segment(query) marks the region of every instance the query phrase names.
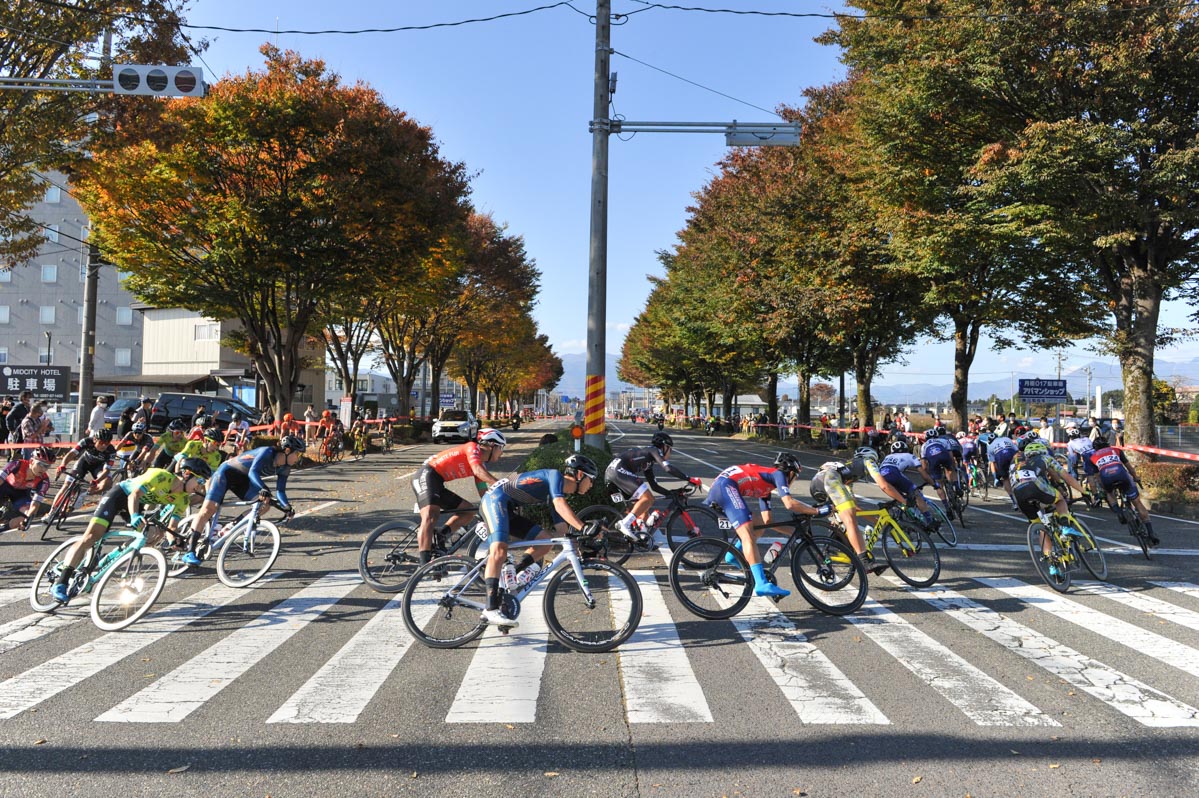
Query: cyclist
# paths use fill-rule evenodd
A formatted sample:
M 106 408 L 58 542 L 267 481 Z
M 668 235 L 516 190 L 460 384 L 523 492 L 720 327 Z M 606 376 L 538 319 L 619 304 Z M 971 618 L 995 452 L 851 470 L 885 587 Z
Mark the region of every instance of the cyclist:
M 896 440 L 891 444 L 890 453 L 882 461 L 879 467 L 879 471 L 884 480 L 901 495 L 908 506 L 914 504 L 920 510 L 926 527 L 932 527 L 934 520 L 931 509 L 922 493 L 912 481 L 905 475 L 905 471 L 914 470 L 918 472 L 924 482 L 932 482 L 921 460 L 911 453 L 911 449 L 906 440 Z
M 1122 451 L 1111 447 L 1104 435 L 1099 435 L 1093 440 L 1094 450 L 1087 458 L 1095 471 L 1109 506 L 1115 511 L 1115 491 L 1120 490 L 1144 523 L 1151 546 L 1156 547 L 1161 542 L 1154 532 L 1148 509 L 1140 498 L 1137 473 Z M 1116 512 L 1120 523 L 1128 523 L 1122 512 Z
M 949 489 L 957 490 L 957 464 L 944 427 L 937 425 L 927 431 L 925 441 L 921 448 L 920 457 L 924 466 L 925 473 L 931 476 L 931 483 L 941 499 L 945 508 L 949 507 L 947 488 L 942 482 L 948 483 Z
M 195 417 L 194 422 L 187 436 L 187 440 L 201 440 L 205 430 L 212 426 L 211 417 L 205 414 L 200 414 Z
M 140 464 L 143 468 L 151 467 L 163 469 L 168 468 L 176 455 L 183 449 L 186 442 L 184 435 L 186 426 L 182 420 L 174 419 L 168 423 L 166 430 L 155 440 L 155 445 L 151 448 L 141 457 Z
M 1009 496 L 1013 510 L 1019 510 L 1016 500 L 1013 496 L 1010 478 L 1010 466 L 1013 458 L 1017 451 L 1017 445 L 1011 438 L 1004 436 L 997 436 L 988 443 L 987 449 L 991 475 L 995 487 L 1003 487 Z
M 861 447 L 856 450 L 853 459 L 847 462 L 833 461 L 822 464 L 810 487 L 810 493 L 817 502 L 824 504 L 831 502 L 845 530 L 848 541 L 855 550 L 865 566 L 878 574 L 885 570 L 886 564 L 875 565 L 872 552 L 866 548 L 865 541 L 859 529 L 855 513 L 857 506 L 851 485 L 860 480 L 870 479 L 889 497 L 902 503 L 907 498 L 883 477 L 880 470 L 878 453 L 871 447 Z
M 192 458 L 198 458 L 205 461 L 214 471 L 223 463 L 225 456 L 219 447 L 221 440 L 221 433 L 216 428 L 210 428 L 204 432 L 204 438 L 199 441 L 187 441 L 181 451 L 175 455 L 172 470 L 178 473 L 183 461 Z
M 1082 473 L 1095 494 L 1099 493 L 1098 472 L 1090 458 L 1096 448 L 1091 438 L 1083 435 L 1077 424 L 1072 423 L 1066 428 L 1067 442 L 1066 446 L 1068 465 L 1071 475 L 1078 477 L 1080 463 Z
M 421 565 L 432 559 L 434 547 L 434 525 L 443 510 L 457 510 L 467 505 L 467 501 L 444 486 L 448 482 L 473 477 L 481 495 L 498 480 L 488 469 L 486 464 L 496 462 L 501 458 L 507 440 L 499 431 L 492 428 L 480 428 L 475 440 L 453 447 L 427 459 L 415 475 L 412 484 L 421 518 L 418 534 L 418 550 Z M 476 512 L 472 510 L 453 514 L 437 533 L 438 545 L 451 533 L 474 518 Z
M 0 500 L 7 499 L 11 501 L 9 516 L 3 520 L 8 529 L 25 528 L 45 499 L 50 487 L 49 467 L 55 463 L 56 456 L 52 448 L 42 445 L 33 449 L 29 457 L 11 460 L 0 472 Z
M 99 480 L 105 465 L 115 452 L 111 442 L 113 436 L 111 430 L 102 429 L 78 442 L 65 456 L 55 471 L 55 476 L 62 474 L 73 461 L 78 460 L 73 470 L 69 472 L 54 502 L 76 481 L 90 474 L 92 481 Z M 83 491 L 76 496 L 75 506 L 82 502 Z M 97 482 L 95 489 L 99 490 L 103 483 Z
M 242 417 L 240 413 L 235 412 L 231 414 L 230 422 L 225 430 L 224 443 L 233 445 L 235 452 L 242 452 L 249 441 L 249 434 L 250 426 L 249 422 Z
M 197 565 L 201 562 L 194 552 L 202 530 L 207 530 L 209 521 L 216 515 L 227 491 L 232 490 L 243 501 L 255 496 L 264 503 L 271 501 L 271 494 L 263 482 L 267 477 L 275 476 L 278 502 L 289 518 L 295 513 L 286 495 L 286 484 L 291 468 L 299 463 L 306 449 L 303 439 L 293 435 L 285 435 L 273 446 L 265 446 L 247 451 L 221 464 L 209 481 L 204 501 L 193 525 L 188 553 L 181 560 L 190 565 Z
M 487 589 L 487 605 L 480 617 L 484 622 L 506 627 L 517 627 L 517 622 L 505 614 L 500 606 L 500 574 L 507 560 L 510 536 L 525 540 L 535 540 L 542 532 L 539 525 L 517 514 L 510 514 L 510 507 L 540 504 L 550 504 L 550 514 L 555 531 L 564 532 L 566 525 L 580 531 L 583 525 L 567 503 L 566 496 L 584 493 L 591 488 L 598 474 L 598 468 L 592 459 L 580 454 L 572 454 L 565 459 L 563 469 L 539 469 L 499 480 L 488 489 L 480 501 L 480 510 L 490 532 L 488 556 L 485 572 L 485 582 Z M 531 553 L 526 553 L 517 567 L 518 572 L 533 566 L 534 559 Z
M 1058 489 L 1059 485 L 1066 484 L 1082 493 L 1083 487 L 1050 453 L 1047 445 L 1039 439 L 1031 440 L 1027 437 L 1021 441 L 1023 445 L 1013 457 L 1010 466 L 1010 479 L 1012 494 L 1018 508 L 1030 522 L 1036 520 L 1042 505 L 1053 507 L 1058 521 L 1067 529 L 1069 511 L 1067 499 Z M 1042 534 L 1042 554 L 1048 556 L 1051 546 L 1048 536 Z M 1051 562 L 1049 570 L 1051 576 L 1057 575 L 1056 567 Z
M 163 469 L 151 468 L 141 475 L 121 482 L 108 491 L 98 504 L 83 536 L 64 558 L 63 567 L 51 591 L 52 598 L 64 604 L 71 598 L 69 587 L 75 569 L 88 549 L 105 534 L 118 515 L 127 518 L 135 529 L 140 529 L 145 522 L 140 510 L 148 504 L 172 507 L 170 526 L 173 530 L 189 508 L 189 494 L 202 494 L 211 471 L 204 461 L 193 459 L 184 463 L 182 474 L 177 476 Z M 158 531 L 147 534 L 147 543 L 153 546 L 161 535 Z
M 770 521 L 770 493 L 777 491 L 785 507 L 793 513 L 823 517 L 830 515 L 833 509 L 831 505 L 826 504 L 818 508 L 799 501 L 790 495 L 789 486 L 800 474 L 801 466 L 795 455 L 782 451 L 775 459 L 773 467 L 750 464 L 732 466 L 721 471 L 709 488 L 708 504 L 721 509 L 736 530 L 742 551 L 754 577 L 754 595 L 781 598 L 788 596 L 791 592 L 768 581 L 755 543 L 763 530 L 755 530 L 751 513 L 746 504 L 745 499 L 758 499 L 761 524 L 766 526 Z M 860 535 L 856 545 L 861 548 Z
M 673 438 L 667 433 L 659 431 L 653 435 L 650 446 L 628 449 L 612 460 L 605 470 L 604 476 L 608 485 L 614 486 L 627 498 L 633 499 L 634 503 L 625 517 L 619 521 L 616 528 L 627 537 L 637 539 L 650 534 L 643 526 L 645 518 L 654 502 L 654 492 L 664 496 L 669 492 L 660 486 L 654 478 L 654 464 L 660 465 L 672 476 L 699 485 L 703 483 L 697 478 L 690 478 L 680 470 L 669 463 L 668 459 L 673 447 Z
M 134 473 L 141 459 L 155 442 L 147 431 L 146 421 L 136 421 L 125 435 L 115 445 L 117 456 L 129 466 L 130 473 Z

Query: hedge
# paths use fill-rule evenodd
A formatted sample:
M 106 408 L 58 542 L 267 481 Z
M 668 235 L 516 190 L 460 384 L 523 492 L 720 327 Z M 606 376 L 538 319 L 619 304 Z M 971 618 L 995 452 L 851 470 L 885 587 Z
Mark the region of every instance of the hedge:
M 605 440 L 604 450 L 582 444 L 579 453 L 591 458 L 598 466 L 599 474 L 590 490 L 583 494 L 567 497 L 567 503 L 576 513 L 587 507 L 598 504 L 609 504 L 607 486 L 603 476 L 604 470 L 613 457 L 610 447 Z M 559 442 L 539 446 L 533 450 L 517 468 L 518 473 L 546 468 L 562 470 L 565 459 L 574 452 L 574 443 L 567 428 L 556 432 Z M 548 529 L 550 516 L 548 506 L 544 505 L 522 507 L 522 513 Z
M 1199 465 L 1180 463 L 1158 462 L 1154 463 L 1142 463 L 1135 468 L 1142 485 L 1151 498 L 1158 501 L 1180 502 L 1185 501 L 1193 501 L 1199 497 Z

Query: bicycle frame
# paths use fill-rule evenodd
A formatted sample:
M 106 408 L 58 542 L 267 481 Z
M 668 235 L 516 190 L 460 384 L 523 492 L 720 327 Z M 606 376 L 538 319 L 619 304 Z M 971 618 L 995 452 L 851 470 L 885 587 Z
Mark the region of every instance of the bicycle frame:
M 579 582 L 587 602 L 593 604 L 594 600 L 581 567 L 582 560 L 575 547 L 574 539 L 569 537 L 532 541 L 522 541 L 522 543 L 534 543 L 539 546 L 552 545 L 561 546 L 562 550 L 547 567 L 543 568 L 530 582 L 509 595 L 521 602 L 534 590 L 539 583 L 565 563 L 569 562 Z M 458 603 L 481 611 L 485 609 L 483 604 L 463 598 L 461 594 L 464 589 L 479 578 L 487 563 L 487 558 L 482 558 L 474 567 L 446 592 L 446 595 L 453 595 Z
M 103 556 L 98 563 L 88 571 L 86 583 L 81 587 L 80 592 L 90 592 L 94 586 L 103 576 L 115 561 L 127 551 L 131 550 L 137 551 L 144 547 L 146 543 L 145 533 L 131 529 L 122 529 L 106 532 L 92 547 L 92 552 L 97 551 L 105 542 L 119 538 L 129 538 L 127 542 L 118 545 L 112 550 Z
M 889 522 L 894 528 L 899 530 L 900 537 L 899 542 L 908 547 L 914 546 L 904 526 L 898 519 L 890 514 L 888 506 L 884 505 L 872 510 L 865 510 L 859 509 L 854 512 L 857 517 L 875 518 L 879 522 L 873 525 L 869 533 L 864 535 L 866 551 L 871 550 L 879 540 L 881 536 L 880 526 Z

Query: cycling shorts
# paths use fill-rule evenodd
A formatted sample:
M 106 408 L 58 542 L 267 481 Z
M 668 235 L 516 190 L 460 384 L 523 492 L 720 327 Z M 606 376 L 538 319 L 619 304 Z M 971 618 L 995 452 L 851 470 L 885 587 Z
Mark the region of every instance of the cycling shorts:
M 649 488 L 644 474 L 638 474 L 621 467 L 619 458 L 612 461 L 605 470 L 604 477 L 609 486 L 615 486 L 627 498 L 636 499 L 645 493 Z
M 11 506 L 14 511 L 22 510 L 30 504 L 34 495 L 34 489 L 19 489 L 13 488 L 8 482 L 0 481 L 0 500 L 7 499 L 11 501 Z
M 457 509 L 467 503 L 463 498 L 445 487 L 445 479 L 431 466 L 425 463 L 417 473 L 412 483 L 417 502 L 419 508 L 434 506 L 443 509 Z
M 751 522 L 752 518 L 744 499 L 734 483 L 726 478 L 718 477 L 711 485 L 708 496 L 708 504 L 723 511 L 728 520 L 732 523 L 734 529 Z
M 1105 474 L 1100 474 L 1100 480 L 1102 487 L 1105 492 L 1111 492 L 1116 490 L 1120 490 L 1128 501 L 1135 501 L 1139 496 L 1139 490 L 1135 483 L 1127 472 L 1109 475 Z
M 911 501 L 917 490 L 913 482 L 907 478 L 900 469 L 892 465 L 883 464 L 880 468 L 880 472 L 886 482 L 900 492 L 906 500 Z
M 838 472 L 834 470 L 821 470 L 813 479 L 810 486 L 810 494 L 817 502 L 822 503 L 832 502 L 837 512 L 856 507 L 856 503 L 852 490 L 846 485 Z
M 115 485 L 105 493 L 95 508 L 90 523 L 98 523 L 107 529 L 118 516 L 122 516 L 127 520 L 131 520 L 128 510 L 128 495 L 120 485 Z
M 995 467 L 995 473 L 1002 479 L 1007 479 L 1011 461 L 1016 452 L 1015 450 L 1006 450 L 994 454 L 994 458 L 992 461 Z
M 90 475 L 91 479 L 98 479 L 106 464 L 105 460 L 93 461 L 89 464 L 89 460 L 81 457 L 68 473 L 71 477 L 77 480 L 81 479 L 86 475 Z
M 1013 486 L 1013 496 L 1020 510 L 1029 521 L 1036 520 L 1038 511 L 1044 506 L 1054 505 L 1060 499 L 1060 494 L 1056 488 L 1041 480 L 1032 480 Z
M 214 473 L 212 478 L 208 480 L 205 500 L 219 504 L 223 501 L 227 491 L 232 490 L 239 499 L 248 500 L 255 497 L 248 495 L 252 488 L 249 478 L 246 474 L 222 464 Z
M 480 510 L 487 526 L 491 533 L 487 542 L 488 547 L 497 542 L 506 544 L 513 537 L 519 540 L 527 540 L 537 537 L 541 530 L 541 526 L 521 515 L 510 513 L 510 498 L 500 490 L 486 492 L 480 502 Z M 551 506 L 550 510 L 552 523 L 556 524 L 564 519 Z
M 953 454 L 950 450 L 945 450 L 927 458 L 926 462 L 929 472 L 934 478 L 934 483 L 940 474 L 941 470 L 952 471 L 956 470 L 956 461 Z

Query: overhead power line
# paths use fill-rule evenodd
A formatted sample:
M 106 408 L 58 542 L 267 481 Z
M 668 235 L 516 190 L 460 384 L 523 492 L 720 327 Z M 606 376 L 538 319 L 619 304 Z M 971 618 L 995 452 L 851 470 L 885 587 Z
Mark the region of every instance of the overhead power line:
M 750 16 L 795 18 L 881 20 L 912 21 L 935 21 L 959 19 L 990 20 L 1020 19 L 1042 17 L 1073 17 L 1103 14 L 1150 12 L 1155 10 L 1199 8 L 1199 3 L 1194 0 L 1171 0 L 1167 2 L 1151 3 L 1138 7 L 1118 7 L 1110 6 L 1100 9 L 1081 9 L 1070 11 L 1047 9 L 1040 11 L 1023 11 L 1015 13 L 997 12 L 983 12 L 964 14 L 887 14 L 840 12 L 799 12 L 720 8 L 676 5 L 657 3 L 646 0 L 632 0 L 647 7 L 641 10 L 657 9 L 688 12 Z
M 755 109 L 777 116 L 777 112 L 767 109 L 691 80 L 636 58 L 626 53 L 613 49 L 612 54 L 620 56 L 657 71 L 689 84 Z

